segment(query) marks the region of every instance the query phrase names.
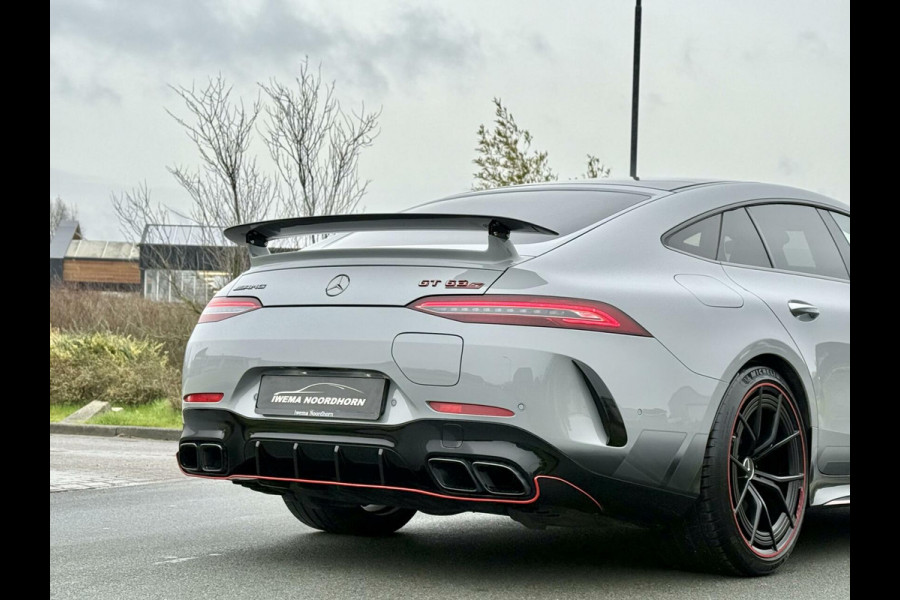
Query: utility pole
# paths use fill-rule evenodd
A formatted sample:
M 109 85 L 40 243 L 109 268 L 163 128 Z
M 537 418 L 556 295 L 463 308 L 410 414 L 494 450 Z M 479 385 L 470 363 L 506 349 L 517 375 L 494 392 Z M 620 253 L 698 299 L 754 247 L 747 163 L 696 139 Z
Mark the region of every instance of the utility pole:
M 640 76 L 641 25 L 642 9 L 641 4 L 641 0 L 636 0 L 635 11 L 634 34 L 633 73 L 632 106 L 631 139 L 630 176 L 637 181 L 638 116 L 638 107 Z

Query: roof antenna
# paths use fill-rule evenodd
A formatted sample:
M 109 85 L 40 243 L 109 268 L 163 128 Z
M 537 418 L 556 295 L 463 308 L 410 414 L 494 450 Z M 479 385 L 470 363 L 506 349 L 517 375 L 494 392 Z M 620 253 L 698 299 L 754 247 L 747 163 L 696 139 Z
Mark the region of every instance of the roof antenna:
M 641 23 L 642 9 L 640 0 L 636 0 L 635 11 L 634 45 L 633 64 L 632 114 L 631 125 L 631 143 L 630 166 L 630 176 L 635 180 L 639 180 L 637 173 L 638 120 L 638 107 L 640 72 Z

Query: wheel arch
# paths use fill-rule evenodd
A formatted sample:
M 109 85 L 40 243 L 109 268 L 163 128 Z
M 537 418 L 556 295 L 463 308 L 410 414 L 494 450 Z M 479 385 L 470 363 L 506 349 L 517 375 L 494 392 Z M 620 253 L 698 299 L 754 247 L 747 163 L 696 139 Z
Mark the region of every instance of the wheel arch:
M 780 341 L 768 339 L 749 346 L 732 361 L 721 378 L 722 382 L 731 382 L 738 373 L 749 366 L 765 366 L 773 369 L 784 377 L 796 397 L 808 429 L 814 429 L 818 426 L 817 405 L 811 374 L 805 363 L 796 350 Z M 809 434 L 808 438 L 811 443 L 813 438 Z
M 768 367 L 776 371 L 786 380 L 795 396 L 808 430 L 813 427 L 813 416 L 810 399 L 803 381 L 794 366 L 786 359 L 776 354 L 769 353 L 756 356 L 745 363 L 741 368 L 760 366 Z M 811 439 L 811 431 L 807 431 L 807 439 Z

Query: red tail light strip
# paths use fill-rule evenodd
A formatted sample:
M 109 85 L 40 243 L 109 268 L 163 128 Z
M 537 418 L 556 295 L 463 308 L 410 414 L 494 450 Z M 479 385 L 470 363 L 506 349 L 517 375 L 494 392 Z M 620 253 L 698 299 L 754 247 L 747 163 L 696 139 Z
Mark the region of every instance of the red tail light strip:
M 191 403 L 213 403 L 221 401 L 224 395 L 223 393 L 196 393 L 184 396 L 184 402 Z
M 474 323 L 531 326 L 600 331 L 640 336 L 651 336 L 646 330 L 622 311 L 608 304 L 593 301 L 554 297 L 507 295 L 489 295 L 485 296 L 437 296 L 421 298 L 407 307 L 426 313 L 462 322 Z
M 254 297 L 233 297 L 222 296 L 212 298 L 202 312 L 199 318 L 198 323 L 216 322 L 255 310 L 262 307 L 260 300 Z
M 516 416 L 514 412 L 504 408 L 486 405 L 442 402 L 430 401 L 426 403 L 434 410 L 441 413 L 483 416 L 504 417 L 509 417 Z
M 548 475 L 538 475 L 534 477 L 535 494 L 531 499 L 520 500 L 497 498 L 475 498 L 449 495 L 418 489 L 384 485 L 339 482 L 254 475 L 233 475 L 225 477 L 218 477 L 189 473 L 181 469 L 183 474 L 190 477 L 224 481 L 243 480 L 261 480 L 290 482 L 317 485 L 328 485 L 353 488 L 374 489 L 413 493 L 443 499 L 470 502 L 479 502 L 503 504 L 526 505 L 536 502 L 541 495 L 540 480 L 556 481 L 567 485 L 588 498 L 602 512 L 603 506 L 591 495 L 576 485 L 564 479 Z

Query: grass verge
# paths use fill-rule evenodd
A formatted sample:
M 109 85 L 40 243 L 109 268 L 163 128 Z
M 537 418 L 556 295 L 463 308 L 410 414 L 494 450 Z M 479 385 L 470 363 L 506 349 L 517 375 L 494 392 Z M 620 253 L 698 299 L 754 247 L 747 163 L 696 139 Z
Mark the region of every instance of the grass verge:
M 111 411 L 98 415 L 89 421 L 90 424 L 129 426 L 159 427 L 180 429 L 182 427 L 181 412 L 173 407 L 167 399 L 162 399 L 143 405 L 129 405 L 123 406 L 121 411 Z
M 62 404 L 50 404 L 50 422 L 56 422 L 60 421 L 82 407 L 77 403 L 66 403 Z

